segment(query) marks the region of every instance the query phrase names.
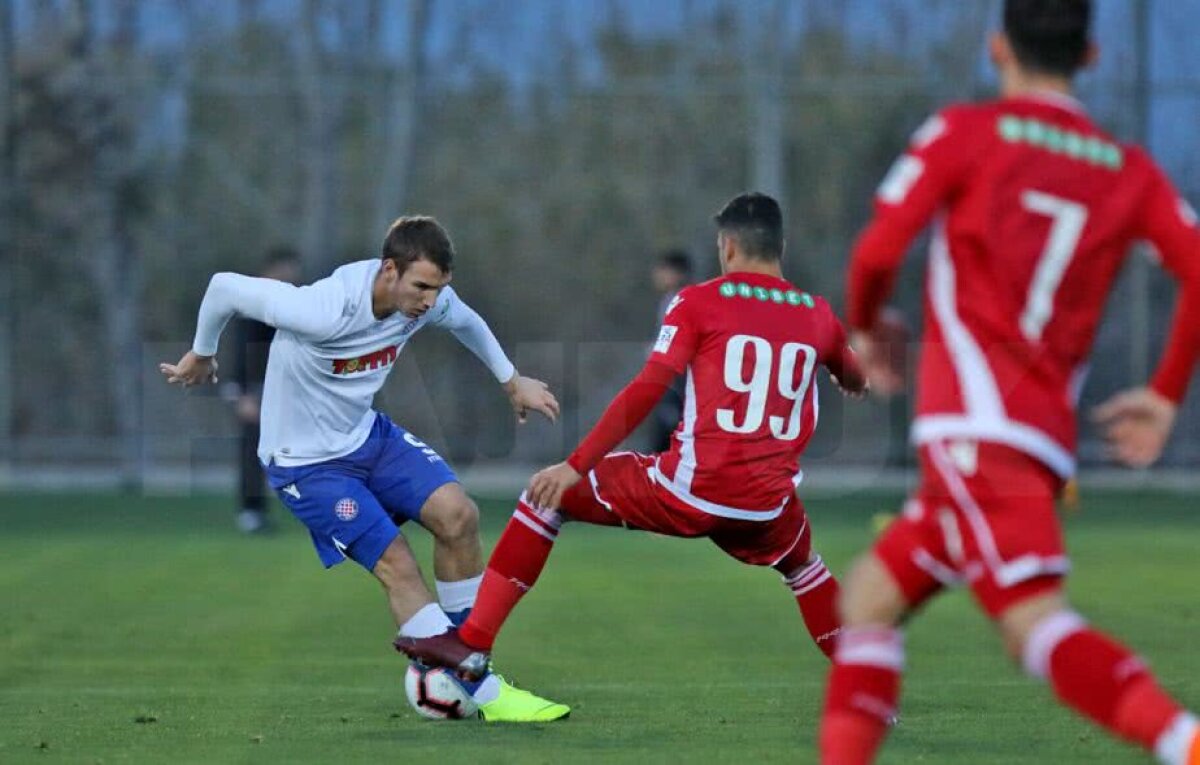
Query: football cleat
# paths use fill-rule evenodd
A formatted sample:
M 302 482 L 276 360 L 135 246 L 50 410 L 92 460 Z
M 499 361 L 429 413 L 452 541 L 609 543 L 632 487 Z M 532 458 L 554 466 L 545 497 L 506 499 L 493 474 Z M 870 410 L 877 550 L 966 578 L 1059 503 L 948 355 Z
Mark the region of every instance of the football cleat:
M 455 628 L 439 635 L 422 638 L 398 636 L 393 643 L 395 649 L 405 654 L 411 659 L 429 666 L 445 667 L 456 671 L 461 678 L 470 681 L 478 681 L 489 672 L 489 658 L 487 654 L 476 650 L 462 642 Z
M 549 722 L 567 718 L 571 711 L 569 706 L 542 698 L 522 689 L 517 688 L 508 683 L 501 677 L 497 676 L 500 689 L 497 698 L 489 702 L 479 705 L 479 714 L 485 722 L 520 723 L 534 723 Z

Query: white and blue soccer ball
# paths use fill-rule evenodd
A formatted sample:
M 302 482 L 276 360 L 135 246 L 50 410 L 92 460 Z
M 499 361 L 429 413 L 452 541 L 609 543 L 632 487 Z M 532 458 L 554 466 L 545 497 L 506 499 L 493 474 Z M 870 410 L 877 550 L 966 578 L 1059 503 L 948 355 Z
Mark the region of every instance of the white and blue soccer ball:
M 462 719 L 476 717 L 479 708 L 453 671 L 439 667 L 427 667 L 413 662 L 408 667 L 405 678 L 405 692 L 411 707 L 421 716 L 432 720 Z

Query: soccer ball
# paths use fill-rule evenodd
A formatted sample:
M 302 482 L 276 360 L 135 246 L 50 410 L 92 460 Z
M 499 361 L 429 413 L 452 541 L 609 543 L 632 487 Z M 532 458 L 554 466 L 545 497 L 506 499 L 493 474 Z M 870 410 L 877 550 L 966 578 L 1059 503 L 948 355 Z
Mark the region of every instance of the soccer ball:
M 413 663 L 408 667 L 405 678 L 405 688 L 407 699 L 414 710 L 423 717 L 436 720 L 470 718 L 476 715 L 478 707 L 466 689 L 451 670 L 439 667 L 432 668 Z

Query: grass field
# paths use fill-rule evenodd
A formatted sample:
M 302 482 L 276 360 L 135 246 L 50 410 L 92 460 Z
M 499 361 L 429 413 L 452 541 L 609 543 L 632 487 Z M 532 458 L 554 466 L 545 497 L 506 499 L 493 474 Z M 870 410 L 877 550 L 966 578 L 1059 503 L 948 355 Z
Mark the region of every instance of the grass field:
M 501 668 L 521 684 L 575 706 L 571 720 L 546 727 L 488 727 L 476 722 L 424 723 L 406 708 L 401 685 L 404 664 L 389 648 L 391 628 L 378 587 L 352 564 L 322 571 L 300 526 L 288 517 L 280 534 L 262 540 L 235 536 L 224 498 L 166 499 L 79 495 L 0 496 L 0 762 L 141 763 L 385 762 L 544 763 L 585 762 L 812 762 L 814 733 L 825 673 L 824 661 L 809 643 L 790 595 L 772 573 L 739 566 L 707 544 L 580 527 L 566 529 L 539 588 L 519 608 L 496 649 Z M 1149 761 L 1054 707 L 1047 690 L 1027 682 L 999 655 L 998 642 L 961 592 L 935 603 L 909 631 L 910 669 L 901 722 L 882 761 L 889 763 L 1133 763 Z M 1200 524 L 1196 498 L 1163 495 L 1084 495 L 1085 511 L 1068 523 L 1077 570 L 1071 595 L 1096 623 L 1116 631 L 1153 660 L 1168 687 L 1194 706 L 1200 704 L 1200 573 L 1196 570 Z M 818 546 L 837 572 L 867 540 L 870 515 L 895 504 L 895 497 L 877 496 L 810 503 Z M 483 502 L 489 546 L 509 514 L 508 502 Z M 410 533 L 423 560 L 430 549 L 423 531 Z

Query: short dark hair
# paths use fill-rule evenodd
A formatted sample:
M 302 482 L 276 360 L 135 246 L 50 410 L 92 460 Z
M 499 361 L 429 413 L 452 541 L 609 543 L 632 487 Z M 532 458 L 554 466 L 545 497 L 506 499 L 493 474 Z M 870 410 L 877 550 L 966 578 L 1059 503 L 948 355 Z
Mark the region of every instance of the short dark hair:
M 1003 21 L 1004 29 L 1018 62 L 1024 67 L 1038 73 L 1069 77 L 1073 76 L 1085 63 L 1090 42 L 1090 27 L 1092 11 L 1092 0 L 1005 0 Z
M 692 277 L 694 268 L 692 257 L 686 250 L 680 249 L 670 249 L 660 253 L 657 258 L 657 265 L 675 272 L 681 276 L 689 279 Z
M 432 216 L 404 216 L 396 220 L 389 228 L 383 244 L 381 258 L 393 260 L 401 274 L 405 271 L 410 263 L 420 260 L 426 260 L 434 264 L 446 275 L 453 271 L 454 249 L 453 244 L 447 232 Z
M 770 196 L 757 192 L 739 194 L 728 202 L 714 217 L 719 231 L 737 238 L 742 251 L 746 256 L 762 260 L 773 261 L 781 260 L 784 248 L 783 219 L 779 204 Z

